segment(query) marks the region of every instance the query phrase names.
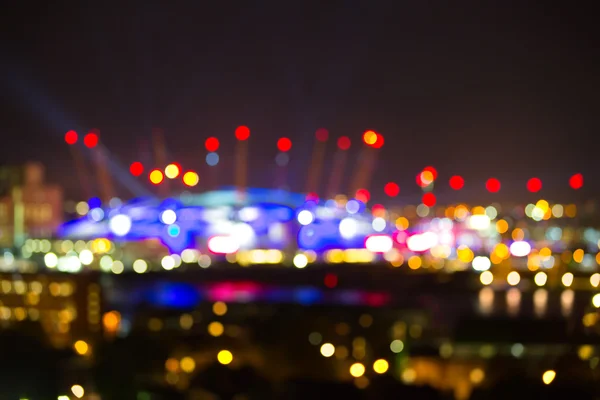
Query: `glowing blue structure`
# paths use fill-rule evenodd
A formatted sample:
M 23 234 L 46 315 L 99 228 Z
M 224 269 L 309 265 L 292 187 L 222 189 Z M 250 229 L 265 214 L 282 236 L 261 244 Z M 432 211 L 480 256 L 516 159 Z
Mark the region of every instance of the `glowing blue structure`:
M 87 216 L 63 224 L 58 233 L 63 239 L 85 239 L 106 238 L 119 242 L 159 239 L 173 253 L 186 249 L 205 246 L 211 237 L 220 236 L 231 238 L 239 249 L 268 248 L 284 249 L 292 247 L 320 252 L 333 248 L 363 248 L 367 236 L 374 233 L 391 233 L 390 224 L 380 218 L 376 225 L 372 216 L 360 201 L 352 200 L 342 208 L 331 200 L 321 204 L 306 200 L 304 195 L 279 190 L 259 189 L 248 189 L 242 196 L 233 188 L 197 194 L 184 194 L 177 198 L 169 198 L 162 200 L 155 198 L 139 198 L 118 206 L 102 208 L 100 204 L 94 204 Z

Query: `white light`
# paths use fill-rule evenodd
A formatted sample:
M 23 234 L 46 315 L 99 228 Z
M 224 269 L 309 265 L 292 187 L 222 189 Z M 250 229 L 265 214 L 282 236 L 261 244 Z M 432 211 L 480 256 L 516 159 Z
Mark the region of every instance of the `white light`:
M 467 222 L 468 227 L 475 230 L 482 230 L 487 229 L 490 225 L 490 217 L 486 215 L 474 215 L 470 216 Z
M 253 228 L 249 224 L 243 223 L 237 223 L 232 227 L 231 234 L 231 238 L 236 241 L 240 248 L 248 248 L 253 246 L 255 241 L 255 233 Z
M 301 269 L 302 268 L 306 267 L 308 263 L 308 258 L 303 254 L 298 254 L 294 256 L 293 261 L 294 266 Z
M 432 232 L 426 232 L 421 234 L 417 234 L 409 237 L 406 242 L 409 250 L 416 252 L 423 252 L 428 250 L 438 244 L 438 238 L 436 234 Z
M 123 273 L 124 269 L 124 265 L 121 261 L 117 260 L 113 262 L 111 266 L 111 271 L 116 274 L 119 274 Z
M 6 251 L 4 253 L 4 263 L 9 266 L 13 264 L 14 260 L 15 259 L 13 254 L 11 252 L 7 251 Z
M 600 284 L 600 273 L 594 273 L 594 274 L 590 276 L 590 284 L 594 287 L 598 287 Z
M 161 261 L 161 266 L 166 270 L 172 270 L 175 266 L 175 261 L 172 256 L 166 255 L 168 256 L 164 256 Z
M 181 254 L 181 258 L 183 262 L 188 263 L 193 263 L 197 262 L 198 258 L 198 252 L 194 249 L 185 249 Z
M 132 222 L 129 216 L 122 214 L 118 214 L 111 218 L 109 222 L 109 228 L 115 235 L 120 236 L 125 236 L 131 230 Z
M 383 253 L 387 252 L 393 248 L 393 242 L 392 238 L 386 235 L 374 235 L 368 237 L 365 242 L 365 247 L 370 251 L 376 253 Z
M 570 287 L 572 285 L 574 277 L 572 273 L 568 272 L 564 274 L 561 279 L 562 284 L 566 287 Z
M 134 261 L 132 266 L 134 271 L 137 273 L 143 273 L 147 271 L 148 267 L 147 263 L 143 260 L 139 259 Z
M 109 272 L 111 269 L 113 262 L 113 261 L 112 257 L 108 255 L 103 255 L 105 256 L 102 256 L 99 262 L 100 268 L 105 272 Z
M 358 229 L 358 225 L 357 221 L 351 218 L 345 218 L 340 221 L 339 228 L 340 235 L 345 239 L 350 239 L 354 237 L 357 233 Z
M 346 211 L 350 214 L 356 214 L 360 209 L 360 203 L 357 201 L 353 199 L 350 199 L 346 204 Z
M 386 222 L 384 218 L 378 217 L 372 220 L 372 228 L 377 232 L 382 232 L 386 227 Z
M 309 211 L 307 210 L 303 210 L 298 213 L 297 219 L 298 221 L 301 225 L 308 225 L 313 222 L 314 218 L 313 214 Z
M 257 219 L 259 216 L 259 209 L 255 207 L 243 207 L 239 212 L 239 216 L 240 220 L 247 222 L 253 221 Z
M 176 222 L 177 218 L 175 211 L 169 209 L 164 211 L 163 211 L 160 216 L 161 221 L 166 225 L 170 225 Z
M 104 212 L 101 208 L 93 208 L 89 213 L 90 217 L 93 221 L 97 222 L 101 221 L 104 217 L 105 213 Z
M 83 265 L 89 265 L 93 262 L 94 258 L 93 253 L 89 250 L 87 249 L 83 249 L 79 255 L 79 259 Z
M 516 286 L 520 281 L 520 276 L 518 272 L 514 271 L 513 271 L 509 273 L 507 277 L 507 282 L 510 284 L 508 285 Z
M 44 261 L 46 266 L 49 268 L 54 268 L 57 266 L 58 262 L 58 257 L 53 253 L 47 253 L 44 257 Z
M 71 388 L 71 390 L 75 397 L 80 398 L 82 398 L 83 397 L 85 393 L 84 388 L 80 385 L 73 385 Z
M 534 277 L 534 282 L 535 282 L 537 286 L 543 286 L 546 284 L 547 280 L 547 274 L 543 272 L 538 272 Z
M 600 293 L 595 295 L 594 295 L 592 299 L 592 303 L 595 308 L 600 308 Z
M 203 268 L 207 268 L 210 266 L 211 262 L 210 256 L 206 255 L 208 254 L 204 254 L 200 256 L 198 260 L 198 265 Z
M 59 257 L 57 266 L 59 271 L 65 272 L 69 272 L 73 273 L 78 272 L 81 268 L 81 263 L 79 259 L 76 255 L 69 255 L 64 257 Z
M 490 259 L 484 256 L 478 256 L 473 259 L 472 264 L 473 269 L 477 271 L 487 271 L 491 267 L 491 263 Z
M 528 255 L 531 251 L 531 246 L 528 242 L 524 241 L 514 241 L 510 246 L 510 253 L 515 256 L 518 257 L 523 257 Z
M 207 244 L 210 251 L 216 254 L 231 254 L 236 252 L 239 250 L 239 246 L 238 242 L 234 239 L 228 236 L 214 236 L 209 239 Z

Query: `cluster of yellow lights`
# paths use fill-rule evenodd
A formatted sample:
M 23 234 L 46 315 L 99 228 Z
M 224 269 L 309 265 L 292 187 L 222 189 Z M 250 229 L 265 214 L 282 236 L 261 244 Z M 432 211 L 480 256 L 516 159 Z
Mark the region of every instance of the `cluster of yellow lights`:
M 278 264 L 282 262 L 284 258 L 283 254 L 280 250 L 272 249 L 253 249 L 255 250 L 242 251 L 238 251 L 235 255 L 235 261 L 241 265 L 260 264 Z
M 372 252 L 366 249 L 348 249 L 344 250 L 336 249 L 326 251 L 325 255 L 325 259 L 327 262 L 335 264 L 340 263 L 368 263 L 374 260 L 375 256 Z

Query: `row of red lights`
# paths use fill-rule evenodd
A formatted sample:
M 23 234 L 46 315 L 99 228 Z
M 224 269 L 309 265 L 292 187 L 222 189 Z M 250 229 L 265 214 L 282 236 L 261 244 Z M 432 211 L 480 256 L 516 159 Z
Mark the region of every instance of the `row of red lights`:
M 84 136 L 83 141 L 84 145 L 89 148 L 92 148 L 96 147 L 99 141 L 99 138 L 97 134 L 93 132 L 89 132 Z M 69 130 L 65 135 L 65 142 L 70 145 L 73 145 L 77 143 L 79 138 L 78 133 L 73 130 Z

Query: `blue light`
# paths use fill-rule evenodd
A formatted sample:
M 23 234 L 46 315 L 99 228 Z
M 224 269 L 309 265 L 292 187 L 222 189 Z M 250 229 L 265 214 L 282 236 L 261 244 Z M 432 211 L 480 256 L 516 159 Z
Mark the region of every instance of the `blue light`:
M 89 208 L 92 209 L 101 207 L 101 201 L 99 198 L 95 197 L 89 199 L 88 204 Z
M 315 288 L 309 287 L 301 288 L 295 290 L 294 296 L 295 300 L 301 304 L 306 305 L 310 305 L 322 301 L 323 297 L 323 293 L 319 290 Z
M 346 211 L 350 214 L 355 214 L 360 211 L 361 205 L 362 204 L 358 201 L 354 199 L 350 200 L 346 203 Z
M 181 309 L 187 309 L 192 308 L 200 302 L 201 296 L 197 289 L 193 285 L 184 283 L 164 283 L 152 288 L 146 292 L 146 300 L 152 305 L 161 307 Z
M 172 237 L 176 237 L 180 234 L 181 230 L 179 226 L 175 224 L 172 224 L 171 226 L 170 224 L 167 230 L 168 235 Z
M 211 152 L 206 155 L 206 163 L 210 166 L 216 166 L 219 162 L 219 155 L 215 152 Z

